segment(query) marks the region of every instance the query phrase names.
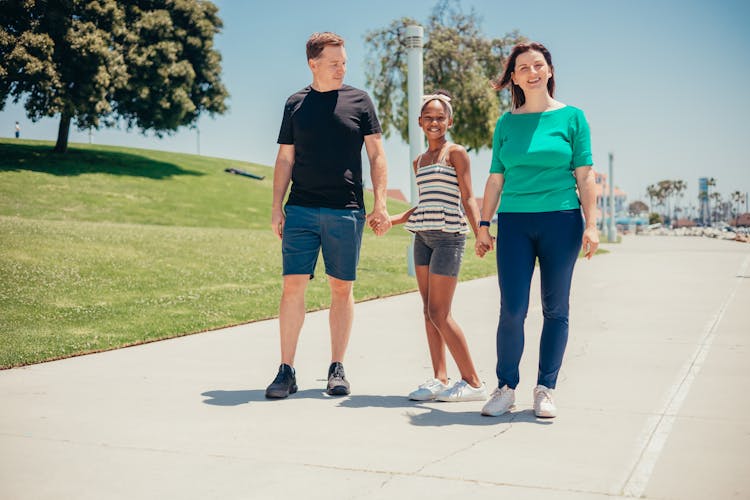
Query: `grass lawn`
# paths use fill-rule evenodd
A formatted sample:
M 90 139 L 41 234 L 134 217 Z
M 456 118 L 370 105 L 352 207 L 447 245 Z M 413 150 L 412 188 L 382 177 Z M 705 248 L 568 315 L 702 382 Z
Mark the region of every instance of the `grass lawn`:
M 52 143 L 0 138 L 0 369 L 207 330 L 276 316 L 280 291 L 280 243 L 270 231 L 272 168 L 230 160 L 156 151 L 73 144 L 65 156 L 51 153 Z M 358 301 L 417 289 L 415 281 L 405 273 L 406 250 L 410 236 L 402 228 L 396 228 L 380 239 L 368 232 L 364 239 L 355 297 Z M 476 259 L 469 243 L 461 279 L 470 279 L 494 273 L 494 259 Z M 307 303 L 310 310 L 326 307 L 329 292 L 321 265 L 308 290 Z M 260 181 L 225 173 L 224 168 L 237 167 L 266 178 Z M 389 201 L 389 210 L 395 214 L 407 206 Z

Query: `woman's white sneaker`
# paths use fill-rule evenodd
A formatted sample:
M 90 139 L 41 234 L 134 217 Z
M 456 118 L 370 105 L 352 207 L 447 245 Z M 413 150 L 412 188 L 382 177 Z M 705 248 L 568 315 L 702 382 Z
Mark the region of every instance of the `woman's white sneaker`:
M 487 392 L 485 384 L 483 382 L 478 388 L 472 387 L 469 383 L 462 379 L 457 382 L 454 386 L 436 395 L 435 399 L 439 401 L 446 402 L 482 401 L 487 398 Z
M 554 418 L 557 414 L 557 410 L 552 396 L 553 390 L 542 385 L 537 385 L 534 389 L 533 393 L 534 397 L 534 412 L 537 417 L 546 418 Z
M 433 378 L 420 385 L 417 389 L 409 394 L 409 399 L 416 401 L 427 401 L 435 399 L 436 395 L 449 388 L 449 385 L 442 383 L 439 379 Z
M 502 387 L 494 390 L 489 400 L 485 404 L 481 411 L 481 414 L 487 416 L 499 416 L 515 408 L 515 391 L 506 385 Z

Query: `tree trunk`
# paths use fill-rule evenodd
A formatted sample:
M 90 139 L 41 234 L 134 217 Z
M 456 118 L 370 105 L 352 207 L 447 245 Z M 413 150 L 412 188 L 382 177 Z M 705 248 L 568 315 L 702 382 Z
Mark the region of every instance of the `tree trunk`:
M 71 116 L 64 112 L 61 115 L 58 133 L 57 141 L 53 151 L 57 153 L 65 153 L 67 150 Z

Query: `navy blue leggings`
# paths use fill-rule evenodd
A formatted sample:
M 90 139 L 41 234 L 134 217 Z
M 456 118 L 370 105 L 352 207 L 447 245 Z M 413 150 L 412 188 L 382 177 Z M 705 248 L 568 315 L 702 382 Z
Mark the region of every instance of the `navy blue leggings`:
M 530 286 L 536 260 L 539 260 L 542 305 L 544 320 L 541 338 L 537 384 L 555 388 L 568 337 L 569 297 L 573 270 L 580 251 L 583 228 L 583 221 L 580 209 L 535 213 L 502 213 L 498 215 L 497 259 L 499 284 L 501 293 L 501 305 L 497 336 L 497 375 L 500 387 L 507 385 L 514 390 L 519 382 L 519 365 L 524 346 L 524 322 L 528 311 Z

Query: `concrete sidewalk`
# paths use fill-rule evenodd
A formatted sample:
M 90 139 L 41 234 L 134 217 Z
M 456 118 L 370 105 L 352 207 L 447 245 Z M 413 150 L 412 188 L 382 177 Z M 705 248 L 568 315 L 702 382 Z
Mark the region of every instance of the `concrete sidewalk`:
M 299 393 L 283 401 L 265 401 L 264 389 L 276 373 L 278 358 L 277 321 L 267 321 L 142 346 L 0 372 L 0 498 L 11 500 L 42 499 L 325 499 L 433 498 L 596 499 L 626 497 L 691 499 L 750 498 L 750 400 L 747 396 L 750 322 L 750 245 L 704 238 L 630 237 L 591 261 L 579 261 L 574 279 L 570 339 L 557 393 L 558 419 L 536 420 L 531 407 L 541 325 L 538 279 L 535 275 L 516 411 L 498 418 L 480 417 L 481 403 L 414 403 L 404 396 L 431 374 L 417 293 L 357 304 L 353 334 L 345 366 L 354 391 L 350 397 L 332 398 L 322 393 L 330 355 L 326 311 L 308 315 L 297 354 Z M 494 386 L 495 330 L 500 298 L 495 278 L 459 284 L 454 305 L 455 318 L 464 329 L 482 379 Z

